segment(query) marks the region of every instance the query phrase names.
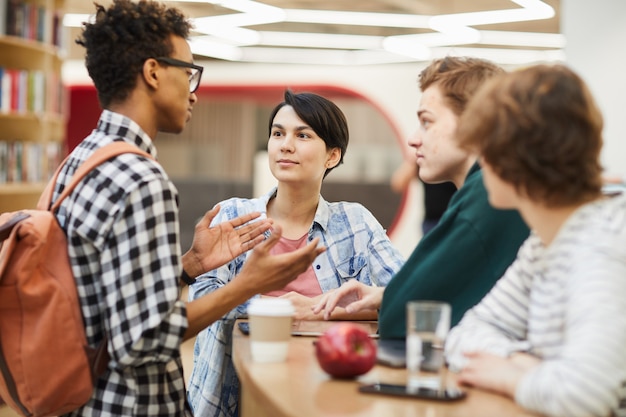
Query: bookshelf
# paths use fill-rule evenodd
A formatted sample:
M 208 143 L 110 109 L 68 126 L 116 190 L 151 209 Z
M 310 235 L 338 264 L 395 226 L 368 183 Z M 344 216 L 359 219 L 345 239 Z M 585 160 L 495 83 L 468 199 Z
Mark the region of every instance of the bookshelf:
M 50 176 L 64 154 L 66 123 L 66 93 L 61 81 L 62 55 L 61 19 L 65 0 L 0 0 L 0 213 L 34 207 Z

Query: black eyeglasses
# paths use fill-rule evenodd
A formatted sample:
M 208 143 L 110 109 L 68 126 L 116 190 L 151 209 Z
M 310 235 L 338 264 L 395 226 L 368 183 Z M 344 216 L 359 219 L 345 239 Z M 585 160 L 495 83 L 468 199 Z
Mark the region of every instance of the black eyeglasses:
M 166 57 L 157 57 L 153 58 L 160 62 L 173 66 L 178 67 L 187 68 L 191 69 L 191 73 L 189 76 L 189 82 L 190 86 L 189 89 L 190 93 L 194 93 L 198 89 L 203 71 L 203 67 L 198 65 L 172 58 Z

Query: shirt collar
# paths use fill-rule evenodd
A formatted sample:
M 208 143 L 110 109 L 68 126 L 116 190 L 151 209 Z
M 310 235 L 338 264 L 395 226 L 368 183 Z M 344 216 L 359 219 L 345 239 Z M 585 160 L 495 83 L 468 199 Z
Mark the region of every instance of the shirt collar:
M 478 162 L 475 162 L 471 168 L 466 176 L 466 180 L 478 172 L 480 172 L 481 168 Z
M 156 159 L 157 152 L 152 140 L 135 121 L 128 117 L 118 113 L 108 110 L 103 110 L 97 125 L 97 130 L 103 132 L 108 136 L 112 136 L 120 138 L 135 145 L 140 149 L 148 153 Z
M 318 223 L 322 229 L 326 230 L 329 222 L 330 214 L 329 204 L 320 194 L 318 204 L 316 212 L 314 219 L 314 223 Z
M 330 212 L 329 204 L 320 194 L 318 204 L 314 218 L 313 223 L 317 223 L 322 229 L 326 230 L 329 222 Z M 263 208 L 264 209 L 259 211 L 267 211 L 267 205 L 270 199 L 276 196 L 277 191 L 277 187 L 273 187 L 269 192 L 259 198 L 260 202 Z

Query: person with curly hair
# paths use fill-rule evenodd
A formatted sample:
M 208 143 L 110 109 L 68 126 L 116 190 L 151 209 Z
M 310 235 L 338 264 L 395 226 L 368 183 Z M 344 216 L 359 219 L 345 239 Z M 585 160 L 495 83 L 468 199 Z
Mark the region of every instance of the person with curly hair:
M 486 84 L 471 101 L 461 121 L 458 136 L 459 146 L 479 154 L 490 202 L 494 207 L 518 210 L 532 231 L 511 267 L 479 304 L 467 312 L 457 327 L 453 328 L 446 341 L 445 352 L 451 368 L 460 371 L 457 381 L 512 397 L 524 408 L 552 417 L 618 416 L 626 414 L 626 218 L 626 195 L 604 195 L 601 162 L 603 118 L 587 86 L 577 74 L 564 65 L 537 65 L 503 75 Z
M 210 225 L 220 208 L 209 210 L 196 227 L 192 248 L 183 255 L 180 246 L 177 191 L 157 161 L 153 140 L 158 132 L 180 133 L 191 116 L 203 68 L 195 64 L 187 39 L 191 25 L 178 10 L 152 1 L 115 0 L 108 8 L 96 4 L 95 21 L 85 24 L 78 43 L 86 48 L 86 66 L 97 90 L 102 112 L 96 128 L 72 151 L 55 184 L 53 200 L 57 198 L 79 166 L 96 150 L 115 141 L 128 143 L 149 154 L 152 158 L 127 153 L 110 159 L 93 170 L 62 203 L 56 215 L 67 236 L 69 258 L 75 278 L 89 345 L 96 347 L 105 339 L 110 359 L 105 372 L 97 378 L 91 400 L 68 415 L 141 417 L 156 416 L 192 416 L 186 397 L 180 353 L 181 342 L 191 337 L 255 294 L 282 288 L 307 268 L 323 250 L 315 239 L 296 251 L 275 255 L 270 252 L 281 236 L 280 226 L 275 226 L 267 239 L 264 234 L 271 226 L 271 220 L 258 220 L 260 213 L 253 213 L 218 224 Z M 247 263 L 236 280 L 210 294 L 188 303 L 180 299 L 180 281 L 192 282 L 197 275 L 216 268 L 250 249 Z

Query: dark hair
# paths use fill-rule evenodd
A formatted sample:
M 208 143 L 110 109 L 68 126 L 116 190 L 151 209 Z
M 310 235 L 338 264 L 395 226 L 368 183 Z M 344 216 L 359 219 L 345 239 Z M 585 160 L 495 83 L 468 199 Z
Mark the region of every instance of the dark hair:
M 169 56 L 173 50 L 169 37 L 173 35 L 187 38 L 191 27 L 189 23 L 181 12 L 174 8 L 169 8 L 159 2 L 142 0 L 138 2 L 127 0 L 114 0 L 113 4 L 107 9 L 96 3 L 95 23 L 84 23 L 82 35 L 75 41 L 86 48 L 86 68 L 96 87 L 100 104 L 103 108 L 107 108 L 111 103 L 125 100 L 136 84 L 137 76 L 141 71 L 145 60 L 152 57 Z
M 341 152 L 341 157 L 339 162 L 335 167 L 343 163 L 349 140 L 349 134 L 347 122 L 345 116 L 338 106 L 329 100 L 317 94 L 304 92 L 296 94 L 287 89 L 284 94 L 284 101 L 277 105 L 273 110 L 269 119 L 269 134 L 271 135 L 272 126 L 275 116 L 281 108 L 287 105 L 291 106 L 299 117 L 325 142 L 327 149 L 339 148 Z M 326 170 L 324 177 L 334 168 L 334 167 Z
M 601 113 L 586 85 L 580 77 L 564 65 L 537 65 L 497 77 L 486 84 L 469 104 L 467 110 L 459 124 L 458 139 L 463 147 L 478 151 L 498 176 L 534 201 L 541 202 L 551 208 L 584 202 L 596 198 L 601 194 L 602 180 L 602 169 L 599 159 L 603 141 L 602 137 L 603 121 Z
M 419 74 L 419 85 L 422 92 L 432 85 L 436 84 L 441 90 L 443 96 L 449 106 L 457 116 L 461 115 L 471 97 L 484 82 L 494 76 L 504 72 L 502 68 L 495 64 L 489 61 L 481 59 L 468 57 L 448 57 L 435 60 Z

